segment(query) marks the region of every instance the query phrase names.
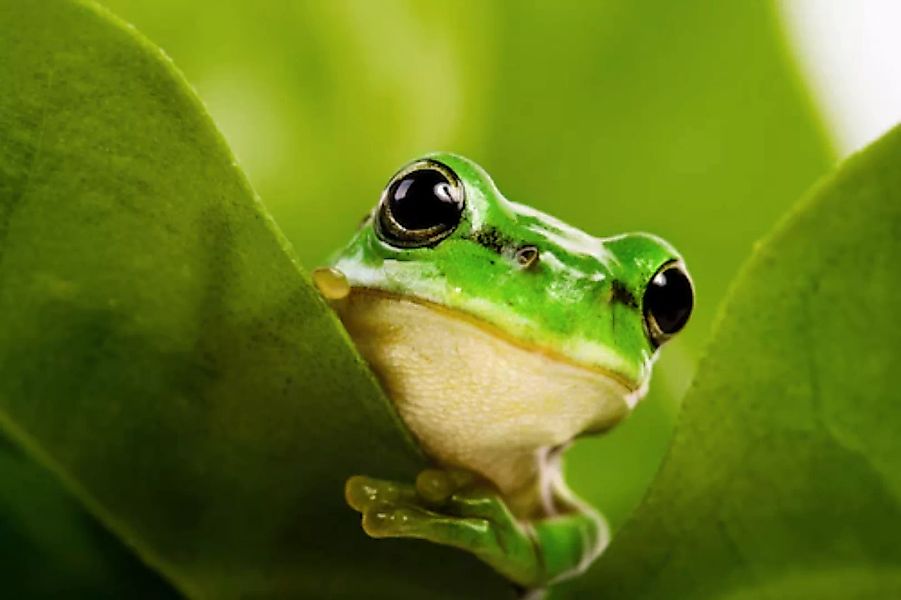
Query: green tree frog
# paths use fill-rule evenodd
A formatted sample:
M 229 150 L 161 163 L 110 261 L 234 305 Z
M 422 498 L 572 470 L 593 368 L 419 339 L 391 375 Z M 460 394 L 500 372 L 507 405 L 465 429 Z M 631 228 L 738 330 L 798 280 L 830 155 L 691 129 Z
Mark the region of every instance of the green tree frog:
M 609 542 L 604 518 L 569 491 L 561 475 L 560 454 L 576 436 L 608 430 L 628 414 L 645 392 L 657 349 L 685 326 L 693 307 L 693 286 L 679 253 L 662 239 L 642 232 L 598 239 L 534 209 L 505 199 L 485 171 L 464 157 L 439 152 L 405 166 L 390 180 L 379 202 L 347 246 L 337 253 L 329 266 L 314 272 L 314 281 L 336 311 L 364 358 L 368 361 L 407 427 L 435 465 L 412 482 L 386 481 L 360 475 L 346 481 L 347 503 L 362 514 L 363 530 L 374 538 L 418 538 L 468 551 L 523 588 L 539 588 L 583 571 Z

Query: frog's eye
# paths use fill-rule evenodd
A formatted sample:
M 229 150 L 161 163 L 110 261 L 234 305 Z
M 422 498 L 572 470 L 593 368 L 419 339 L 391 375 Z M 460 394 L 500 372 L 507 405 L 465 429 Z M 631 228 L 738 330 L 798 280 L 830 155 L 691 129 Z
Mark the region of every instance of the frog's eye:
M 653 344 L 659 346 L 683 328 L 691 315 L 694 299 L 693 284 L 681 262 L 670 262 L 661 267 L 650 281 L 644 293 L 642 304 L 646 328 Z
M 444 165 L 435 161 L 428 160 L 415 163 L 394 176 L 386 189 L 379 204 L 375 229 L 378 236 L 384 241 L 396 247 L 411 248 L 434 246 L 453 232 L 461 221 L 464 205 L 463 187 L 454 173 Z

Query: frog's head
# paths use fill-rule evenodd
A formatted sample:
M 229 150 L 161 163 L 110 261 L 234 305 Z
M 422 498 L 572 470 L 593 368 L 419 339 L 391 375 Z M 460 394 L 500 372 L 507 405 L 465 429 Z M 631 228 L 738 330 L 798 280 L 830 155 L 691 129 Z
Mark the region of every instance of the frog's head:
M 506 200 L 485 171 L 464 157 L 441 153 L 418 160 L 401 169 L 388 183 L 379 202 L 348 245 L 335 257 L 332 274 L 344 274 L 352 294 L 335 304 L 356 343 L 382 379 L 401 411 L 411 396 L 435 395 L 450 387 L 458 404 L 475 403 L 469 396 L 507 395 L 514 408 L 478 408 L 484 418 L 521 420 L 527 410 L 550 413 L 579 406 L 569 424 L 551 438 L 609 427 L 630 410 L 644 392 L 658 348 L 684 327 L 693 306 L 693 287 L 680 255 L 661 238 L 641 233 L 596 238 L 532 208 Z M 420 412 L 429 400 L 418 397 L 412 401 Z M 530 390 L 536 394 L 535 404 L 529 407 Z M 445 406 L 441 418 L 451 418 Z

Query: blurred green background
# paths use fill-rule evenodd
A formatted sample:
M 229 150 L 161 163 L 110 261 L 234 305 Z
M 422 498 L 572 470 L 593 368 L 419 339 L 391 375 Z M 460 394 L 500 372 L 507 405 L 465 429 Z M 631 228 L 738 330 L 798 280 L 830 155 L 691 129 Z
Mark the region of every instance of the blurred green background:
M 628 421 L 606 437 L 581 441 L 569 452 L 567 467 L 572 487 L 603 509 L 618 527 L 639 500 L 666 450 L 678 407 L 726 289 L 752 245 L 834 160 L 834 153 L 793 62 L 776 11 L 769 3 L 698 1 L 508 2 L 462 1 L 438 3 L 398 0 L 309 1 L 103 0 L 106 5 L 166 50 L 199 92 L 265 203 L 309 270 L 345 241 L 363 214 L 376 202 L 382 186 L 399 165 L 428 151 L 442 149 L 462 153 L 483 164 L 509 198 L 534 205 L 598 236 L 643 229 L 666 237 L 683 252 L 697 284 L 697 312 L 685 334 L 667 346 L 657 368 L 651 394 Z

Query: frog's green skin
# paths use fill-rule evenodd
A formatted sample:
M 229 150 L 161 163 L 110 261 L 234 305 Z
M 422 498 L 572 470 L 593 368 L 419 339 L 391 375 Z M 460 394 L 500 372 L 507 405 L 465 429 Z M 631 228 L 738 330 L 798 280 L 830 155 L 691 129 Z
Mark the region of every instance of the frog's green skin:
M 644 393 L 656 352 L 641 310 L 645 287 L 662 266 L 682 259 L 664 240 L 643 233 L 598 239 L 531 208 L 505 200 L 484 170 L 461 156 L 442 153 L 426 157 L 451 170 L 462 184 L 465 200 L 462 221 L 450 235 L 431 247 L 397 248 L 378 237 L 374 211 L 346 247 L 332 259 L 330 274 L 350 284 L 346 293 L 327 294 L 363 354 L 369 360 L 414 436 L 442 470 L 427 470 L 414 484 L 355 477 L 347 481 L 347 501 L 363 515 L 363 527 L 371 536 L 420 538 L 470 551 L 524 588 L 540 587 L 583 570 L 602 550 L 609 538 L 605 522 L 593 509 L 576 499 L 563 482 L 558 463 L 561 450 L 578 434 L 607 429 L 626 415 Z

